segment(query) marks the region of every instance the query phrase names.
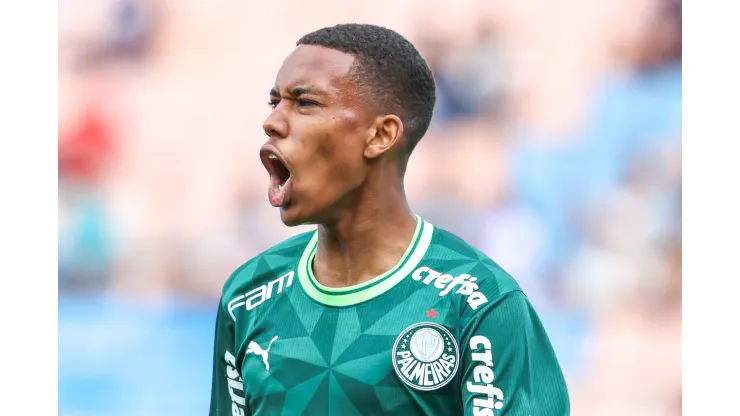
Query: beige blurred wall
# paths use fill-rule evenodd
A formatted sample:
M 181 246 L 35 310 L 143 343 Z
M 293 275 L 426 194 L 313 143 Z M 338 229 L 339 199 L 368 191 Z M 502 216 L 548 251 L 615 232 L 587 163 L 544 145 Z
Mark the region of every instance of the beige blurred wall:
M 300 36 L 317 28 L 342 22 L 376 23 L 396 29 L 414 41 L 424 35 L 455 39 L 461 49 L 474 40 L 480 20 L 496 26 L 511 70 L 514 99 L 514 118 L 545 132 L 565 132 L 577 126 L 587 92 L 613 63 L 618 40 L 636 38 L 649 15 L 650 0 L 541 0 L 463 1 L 381 0 L 372 2 L 200 0 L 152 0 L 164 17 L 151 57 L 147 63 L 76 73 L 60 66 L 60 129 L 72 124 L 86 102 L 93 102 L 110 113 L 120 139 L 120 156 L 111 167 L 106 190 L 111 211 L 126 246 L 149 252 L 175 241 L 197 242 L 216 235 L 227 235 L 244 214 L 236 196 L 264 194 L 266 178 L 256 153 L 265 138 L 261 125 L 268 112 L 267 95 L 280 64 Z M 62 0 L 60 11 L 60 47 L 68 47 L 64 40 L 98 37 L 105 27 L 101 17 L 112 0 Z M 465 135 L 453 145 L 422 145 L 411 165 L 407 182 L 411 194 L 422 192 L 429 180 L 446 180 L 431 174 L 435 159 L 443 154 L 463 169 L 471 167 L 464 161 L 476 145 L 476 134 Z M 264 216 L 255 216 L 275 242 L 306 228 L 287 229 L 281 225 L 277 213 L 265 209 Z M 488 175 L 503 186 L 506 173 L 504 163 Z M 489 151 L 495 157 L 495 142 Z

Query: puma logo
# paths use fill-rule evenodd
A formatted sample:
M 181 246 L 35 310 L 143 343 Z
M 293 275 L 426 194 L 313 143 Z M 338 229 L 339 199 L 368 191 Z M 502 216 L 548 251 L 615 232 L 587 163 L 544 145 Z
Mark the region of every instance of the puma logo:
M 274 336 L 268 345 L 268 346 L 264 351 L 255 341 L 250 341 L 248 345 L 248 350 L 247 348 L 246 354 L 252 353 L 261 356 L 265 366 L 265 367 L 268 372 L 270 368 L 268 360 L 268 353 L 270 348 L 272 344 L 279 336 Z

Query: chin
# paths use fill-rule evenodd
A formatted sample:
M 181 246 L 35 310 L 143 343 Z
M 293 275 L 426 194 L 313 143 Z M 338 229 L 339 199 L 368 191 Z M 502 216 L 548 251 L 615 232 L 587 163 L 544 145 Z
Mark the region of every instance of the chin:
M 291 227 L 308 224 L 312 223 L 310 219 L 299 211 L 296 206 L 288 204 L 290 205 L 280 208 L 280 214 L 281 220 L 286 226 Z

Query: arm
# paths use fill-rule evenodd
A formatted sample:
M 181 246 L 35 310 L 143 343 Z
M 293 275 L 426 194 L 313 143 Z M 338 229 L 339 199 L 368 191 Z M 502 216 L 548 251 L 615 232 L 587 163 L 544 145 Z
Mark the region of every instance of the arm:
M 229 314 L 224 311 L 223 306 L 220 302 L 216 320 L 213 365 L 212 386 L 209 416 L 242 416 L 250 415 L 246 407 L 243 382 L 239 369 L 236 365 L 234 331 L 234 323 Z
M 464 325 L 461 338 L 461 363 L 462 367 L 461 390 L 464 415 L 469 416 L 565 416 L 570 415 L 570 404 L 564 377 L 547 335 L 537 315 L 525 295 L 520 290 L 507 293 L 478 312 Z

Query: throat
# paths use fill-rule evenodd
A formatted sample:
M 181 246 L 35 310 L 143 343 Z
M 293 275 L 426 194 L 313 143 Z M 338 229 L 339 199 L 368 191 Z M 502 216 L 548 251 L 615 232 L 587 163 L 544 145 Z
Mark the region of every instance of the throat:
M 419 219 L 408 214 L 406 220 L 384 225 L 367 224 L 363 226 L 358 226 L 351 235 L 340 235 L 333 230 L 323 226 L 319 226 L 319 239 L 316 254 L 311 265 L 314 275 L 319 284 L 332 288 L 343 288 L 360 285 L 393 270 L 403 260 L 404 256 L 413 244 Z

